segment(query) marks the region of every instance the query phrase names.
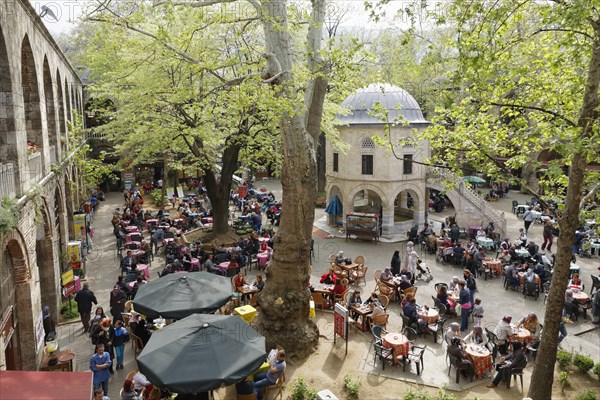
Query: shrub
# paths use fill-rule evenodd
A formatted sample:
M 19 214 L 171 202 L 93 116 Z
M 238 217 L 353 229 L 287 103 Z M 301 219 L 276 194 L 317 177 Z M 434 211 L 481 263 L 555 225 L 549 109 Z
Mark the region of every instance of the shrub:
M 79 317 L 79 313 L 77 309 L 77 303 L 73 301 L 71 303 L 67 302 L 62 304 L 61 309 L 60 311 L 64 319 L 67 320 L 73 319 Z
M 600 376 L 600 362 L 595 364 L 593 369 L 593 373 Z
M 358 379 L 354 380 L 350 374 L 346 374 L 344 377 L 344 390 L 347 394 L 349 399 L 358 399 L 359 395 L 359 392 L 361 384 L 359 380 Z
M 150 194 L 156 206 L 161 207 L 162 205 L 163 207 L 166 202 L 166 197 L 162 198 L 162 190 L 160 189 L 156 189 L 152 191 L 151 190 Z
M 300 377 L 294 381 L 292 389 L 291 398 L 293 400 L 316 400 L 317 396 L 316 390 L 312 388 L 308 388 L 308 386 L 304 378 Z
M 589 357 L 579 354 L 575 354 L 573 357 L 573 363 L 581 372 L 586 373 L 594 367 L 594 361 Z
M 561 369 L 565 369 L 568 368 L 572 361 L 573 355 L 567 351 L 565 350 L 559 350 L 557 353 L 557 361 Z
M 595 391 L 594 390 L 588 389 L 587 391 L 579 394 L 575 397 L 575 400 L 597 400 L 597 396 Z
M 405 400 L 457 400 L 456 395 L 446 393 L 445 387 L 441 387 L 435 395 L 430 394 L 423 390 L 418 390 L 410 389 L 404 393 L 402 399 Z
M 564 394 L 564 392 L 566 388 L 571 386 L 571 382 L 569 378 L 571 373 L 572 372 L 566 371 L 564 371 L 559 373 L 559 381 L 561 386 L 561 390 Z

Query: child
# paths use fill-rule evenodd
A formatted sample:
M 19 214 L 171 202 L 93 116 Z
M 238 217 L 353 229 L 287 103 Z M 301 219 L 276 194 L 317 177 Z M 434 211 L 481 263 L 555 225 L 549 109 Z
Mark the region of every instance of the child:
M 127 331 L 123 326 L 123 320 L 117 320 L 114 324 L 114 348 L 116 353 L 117 363 L 116 369 L 118 370 L 124 368 L 123 365 L 124 349 L 125 345 L 129 340 L 129 335 Z
M 484 312 L 483 306 L 481 304 L 481 299 L 477 298 L 475 301 L 473 308 L 474 326 L 476 327 L 480 327 Z

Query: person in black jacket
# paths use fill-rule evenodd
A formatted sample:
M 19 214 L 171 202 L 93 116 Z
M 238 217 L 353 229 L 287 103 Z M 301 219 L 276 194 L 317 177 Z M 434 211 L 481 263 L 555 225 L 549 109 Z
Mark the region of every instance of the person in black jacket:
M 399 252 L 400 251 L 396 250 L 393 255 L 391 260 L 391 264 L 390 264 L 393 275 L 396 276 L 400 275 L 401 263 Z
M 110 294 L 110 305 L 111 309 L 110 310 L 114 320 L 122 320 L 122 316 L 121 313 L 123 313 L 125 308 L 125 302 L 127 301 L 127 297 L 125 293 L 121 289 L 117 283 L 114 287 Z
M 78 307 L 78 311 L 80 315 L 83 326 L 85 332 L 89 331 L 90 325 L 90 316 L 92 304 L 96 305 L 98 303 L 94 293 L 89 288 L 89 283 L 83 283 L 83 289 L 78 292 L 75 297 Z
M 520 345 L 522 344 L 516 341 L 511 343 L 513 351 L 512 353 L 506 357 L 502 357 L 500 363 L 496 365 L 496 369 L 498 372 L 492 381 L 487 387 L 490 388 L 495 388 L 499 384 L 501 380 L 508 380 L 513 370 L 521 370 L 525 368 L 527 364 L 527 358 L 524 352 L 524 348 Z

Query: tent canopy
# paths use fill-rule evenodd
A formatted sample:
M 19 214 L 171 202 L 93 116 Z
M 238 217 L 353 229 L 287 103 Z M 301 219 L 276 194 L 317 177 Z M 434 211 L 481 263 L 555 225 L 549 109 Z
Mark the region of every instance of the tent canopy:
M 93 400 L 93 375 L 91 371 L 85 372 L 57 372 L 35 371 L 0 371 L 0 398 L 8 400 L 28 400 L 32 399 L 41 400 Z
M 339 216 L 343 215 L 343 207 L 341 202 L 338 196 L 334 195 L 331 199 L 325 210 L 326 213 L 333 216 Z

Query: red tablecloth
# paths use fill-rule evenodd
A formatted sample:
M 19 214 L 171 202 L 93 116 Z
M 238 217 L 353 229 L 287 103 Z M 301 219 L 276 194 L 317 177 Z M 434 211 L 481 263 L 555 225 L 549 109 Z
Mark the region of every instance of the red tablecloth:
M 515 330 L 515 333 L 508 338 L 512 341 L 516 341 L 520 342 L 523 346 L 527 345 L 532 340 L 530 331 L 522 327 L 517 330 Z
M 484 347 L 472 344 L 468 344 L 465 349 L 466 355 L 467 353 L 467 358 L 473 362 L 475 370 L 475 375 L 480 379 L 485 372 L 493 370 L 493 362 L 491 352 Z
M 486 259 L 483 261 L 487 268 L 498 275 L 502 275 L 502 264 L 500 260 L 496 259 Z
M 149 265 L 142 264 L 138 264 L 137 266 L 137 270 L 141 272 L 147 281 L 150 277 L 150 272 L 148 266 Z
M 137 232 L 138 232 L 138 230 L 137 226 L 126 226 L 125 229 L 128 233 Z
M 398 357 L 405 357 L 408 355 L 410 348 L 410 341 L 403 334 L 399 333 L 387 333 L 382 339 L 384 347 L 388 348 L 392 348 L 393 353 L 394 357 L 394 362 L 395 364 Z
M 264 267 L 267 263 L 267 262 L 270 258 L 270 253 L 266 252 L 262 252 L 264 253 L 258 253 L 256 257 L 257 257 L 258 261 L 260 267 Z

